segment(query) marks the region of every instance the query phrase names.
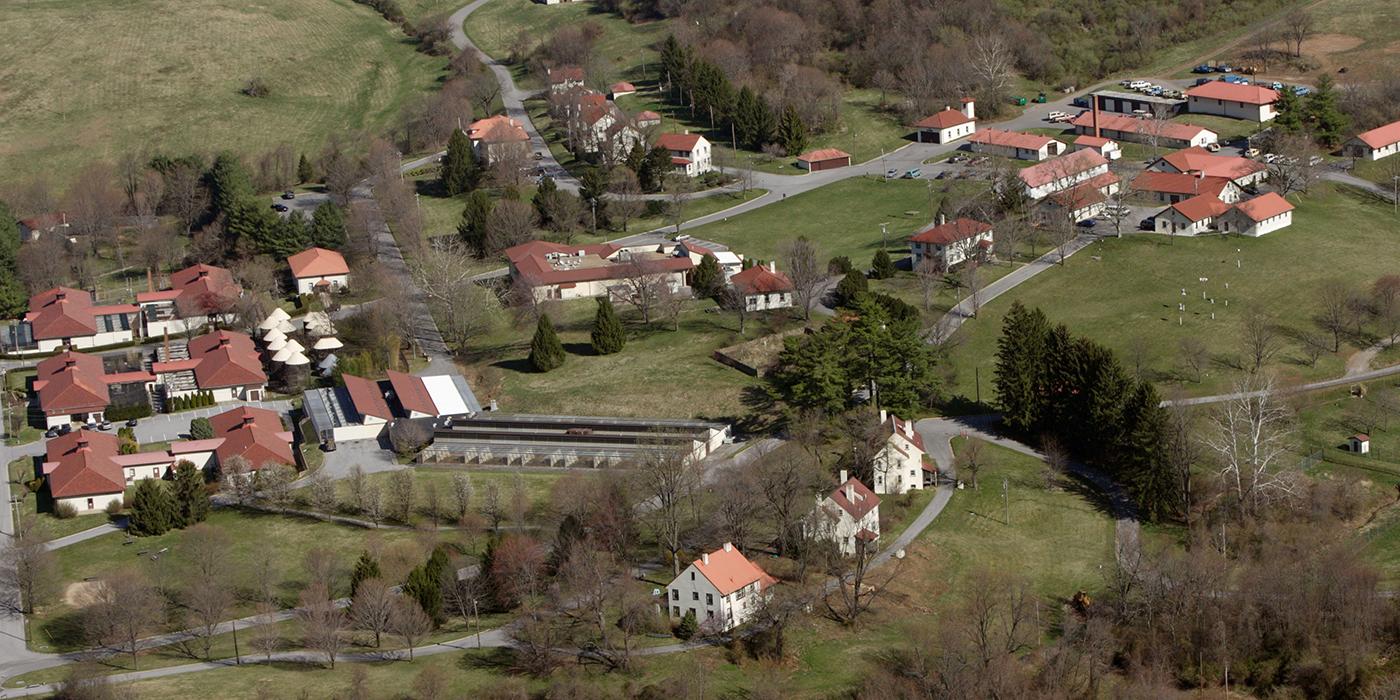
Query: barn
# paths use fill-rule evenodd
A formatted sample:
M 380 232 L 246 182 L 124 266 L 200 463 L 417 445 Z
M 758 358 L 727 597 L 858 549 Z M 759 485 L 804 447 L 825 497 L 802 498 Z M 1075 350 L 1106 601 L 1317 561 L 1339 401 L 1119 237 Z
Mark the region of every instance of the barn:
M 850 166 L 852 157 L 847 153 L 838 149 L 828 148 L 811 151 L 798 156 L 797 163 L 799 168 L 813 172 L 835 169 Z

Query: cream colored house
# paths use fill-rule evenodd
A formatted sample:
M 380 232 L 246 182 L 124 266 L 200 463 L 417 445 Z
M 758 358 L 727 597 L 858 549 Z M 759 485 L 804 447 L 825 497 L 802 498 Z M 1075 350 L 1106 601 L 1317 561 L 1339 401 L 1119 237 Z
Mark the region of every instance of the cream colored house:
M 804 532 L 809 539 L 833 541 L 843 556 L 850 556 L 857 553 L 860 540 L 869 543 L 878 539 L 880 534 L 879 511 L 880 498 L 856 478 L 847 478 L 847 472 L 842 469 L 838 486 L 829 494 L 817 497 L 817 504 L 804 523 Z
M 771 262 L 766 265 L 756 265 L 733 275 L 729 279 L 730 284 L 743 295 L 746 310 L 751 311 L 787 308 L 793 307 L 794 286 L 787 276 L 776 271 L 776 263 Z
M 726 632 L 748 621 L 777 580 L 749 560 L 730 543 L 726 542 L 720 549 L 702 555 L 683 570 L 666 588 L 666 598 L 670 616 L 674 621 L 683 618 L 687 612 L 693 613 L 701 628 L 712 633 Z
M 632 294 L 631 281 L 644 277 L 674 293 L 689 289 L 685 278 L 694 265 L 689 255 L 658 252 L 657 245 L 625 246 L 611 243 L 578 245 L 572 246 L 537 240 L 509 248 L 505 251 L 512 279 L 517 284 L 529 285 L 538 300 L 564 300 L 608 295 L 621 300 Z
M 937 224 L 915 234 L 910 239 L 911 263 L 916 267 L 926 259 L 934 260 L 938 270 L 947 271 L 973 257 L 989 255 L 994 245 L 992 227 L 985 223 L 961 217 L 949 223 L 941 214 Z
M 970 136 L 976 132 L 975 104 L 971 98 L 964 98 L 961 111 L 947 107 L 943 110 L 920 120 L 914 124 L 919 142 L 945 144 Z
M 874 458 L 874 480 L 873 489 L 876 494 L 901 494 L 911 490 L 919 490 L 932 484 L 936 469 L 924 450 L 923 439 L 913 427 L 912 421 L 904 420 L 880 410 L 881 425 L 889 432 L 884 446 Z

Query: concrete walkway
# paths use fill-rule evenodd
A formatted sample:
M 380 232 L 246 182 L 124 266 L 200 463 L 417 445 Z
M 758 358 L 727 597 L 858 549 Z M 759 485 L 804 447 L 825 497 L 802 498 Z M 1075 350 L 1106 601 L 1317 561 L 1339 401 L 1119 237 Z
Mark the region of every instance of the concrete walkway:
M 972 295 L 966 297 L 953 307 L 936 325 L 931 337 L 932 342 L 940 343 L 949 339 L 968 319 L 973 318 L 974 311 L 1033 277 L 1059 264 L 1061 260 L 1061 251 L 1052 249 L 1033 261 L 1014 270 L 988 285 L 976 295 L 975 304 Z M 1097 236 L 1082 234 L 1065 245 L 1063 255 L 1066 259 L 1098 240 Z

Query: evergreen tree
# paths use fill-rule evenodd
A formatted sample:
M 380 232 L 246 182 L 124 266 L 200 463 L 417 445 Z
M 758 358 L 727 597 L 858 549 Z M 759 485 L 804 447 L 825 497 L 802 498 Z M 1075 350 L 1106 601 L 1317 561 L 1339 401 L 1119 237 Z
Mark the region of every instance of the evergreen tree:
M 833 415 L 842 412 L 850 400 L 852 389 L 849 367 L 845 353 L 847 328 L 844 323 L 833 321 L 822 326 L 816 333 L 799 335 L 785 339 L 784 348 L 777 365 L 769 377 L 788 404 L 796 407 L 817 409 Z
M 545 175 L 540 179 L 537 190 L 532 199 L 541 226 L 547 226 L 551 221 L 550 200 L 558 190 L 557 184 L 551 176 Z
M 1120 432 L 1114 461 L 1117 465 L 1117 479 L 1126 486 L 1137 505 L 1142 516 L 1156 522 L 1171 516 L 1180 500 L 1180 483 L 1164 456 L 1168 429 L 1167 413 L 1160 405 L 1160 397 L 1150 383 L 1142 382 L 1137 385 L 1124 409 L 1124 429 Z
M 298 182 L 301 184 L 312 182 L 315 178 L 315 173 L 312 165 L 304 153 L 300 155 L 297 170 Z
M 626 157 L 623 161 L 623 165 L 633 172 L 637 174 L 640 181 L 643 166 L 646 160 L 648 152 L 642 140 L 634 142 Z
M 403 594 L 413 599 L 421 606 L 425 613 L 436 622 L 442 618 L 442 597 L 440 580 L 431 576 L 425 565 L 414 568 L 409 574 L 402 587 Z
M 270 225 L 263 226 L 253 240 L 258 251 L 280 259 L 309 248 L 312 242 L 312 228 L 301 211 L 294 211 L 286 218 L 274 217 Z
M 708 298 L 716 296 L 724 284 L 723 273 L 715 257 L 711 255 L 704 255 L 692 274 L 691 286 L 697 296 Z
M 897 272 L 897 268 L 887 250 L 881 248 L 874 256 L 872 262 L 872 272 L 871 277 L 878 280 L 889 279 L 894 277 Z
M 879 406 L 908 416 L 922 405 L 923 399 L 936 385 L 932 349 L 920 336 L 917 318 L 900 320 L 893 319 L 883 306 L 869 295 L 859 295 L 855 305 L 855 319 L 851 323 L 848 337 L 847 362 L 854 383 L 861 387 L 874 390 L 873 401 Z
M 1072 423 L 1064 425 L 1064 431 L 1080 453 L 1098 459 L 1125 430 L 1123 410 L 1132 389 L 1131 381 L 1117 359 L 1109 349 L 1086 339 L 1078 339 L 1081 348 L 1080 361 L 1085 373 L 1077 397 L 1078 413 Z
M 839 307 L 853 307 L 858 297 L 868 291 L 868 282 L 863 272 L 857 270 L 846 274 L 837 285 L 834 295 L 834 303 Z
M 360 584 L 368 580 L 381 577 L 381 570 L 377 560 L 366 551 L 360 555 L 355 563 L 351 573 L 350 586 L 350 596 L 353 598 Z
M 608 182 L 608 173 L 605 169 L 595 166 L 585 169 L 579 179 L 580 183 L 579 195 L 586 207 L 590 207 L 590 222 L 594 230 L 607 227 L 606 194 Z
M 128 532 L 138 536 L 151 536 L 160 535 L 170 530 L 176 521 L 177 513 L 175 505 L 163 482 L 158 479 L 143 479 L 137 484 L 128 521 Z
M 675 633 L 677 637 L 683 640 L 689 640 L 697 633 L 699 628 L 694 609 L 688 609 L 682 619 L 678 624 Z
M 281 234 L 275 230 L 282 220 L 270 211 L 250 198 L 233 201 L 224 212 L 224 239 L 226 247 L 231 249 L 238 245 L 240 241 L 246 241 L 255 248 L 261 250 Z
M 550 576 L 557 575 L 567 560 L 575 544 L 586 540 L 587 534 L 582 524 L 576 515 L 569 513 L 561 521 L 556 531 L 556 535 L 549 558 L 546 563 L 546 569 Z
M 757 151 L 773 140 L 777 125 L 776 119 L 765 101 L 745 85 L 740 91 L 735 101 L 734 118 L 737 137 L 742 145 L 746 148 Z
M 489 194 L 482 190 L 474 190 L 468 195 L 457 230 L 462 239 L 475 251 L 478 256 L 485 256 L 486 222 L 494 206 Z
M 1306 103 L 1306 112 L 1317 142 L 1330 147 L 1340 143 L 1348 127 L 1348 119 L 1339 106 L 1334 84 L 1330 76 L 1324 74 L 1318 81 L 1315 89 L 1308 95 Z
M 638 175 L 639 184 L 644 191 L 653 193 L 659 191 L 664 183 L 665 175 L 670 171 L 671 163 L 669 151 L 660 147 L 656 147 L 647 152 L 640 169 L 636 171 Z
M 806 150 L 809 136 L 807 126 L 795 109 L 790 105 L 784 109 L 777 131 L 777 140 L 789 155 L 797 155 L 802 153 Z
M 1275 103 L 1275 108 L 1277 115 L 1272 124 L 1275 129 L 1282 133 L 1294 134 L 1302 132 L 1306 127 L 1305 121 L 1306 117 L 1301 101 L 1293 90 L 1287 88 L 1279 92 L 1279 98 Z
M 313 213 L 310 229 L 310 238 L 313 245 L 333 250 L 337 250 L 343 247 L 347 240 L 347 233 L 343 213 L 340 207 L 330 201 L 326 201 L 317 206 Z
M 1002 336 L 998 339 L 994 383 L 1004 422 L 1014 430 L 1025 432 L 1040 423 L 1042 406 L 1039 375 L 1044 367 L 1045 345 L 1049 330 L 1044 314 L 1038 309 L 1028 310 L 1018 301 L 1013 303 L 1004 319 Z
M 563 347 L 547 314 L 541 314 L 538 322 L 536 331 L 532 339 L 529 360 L 532 367 L 539 372 L 547 372 L 562 366 L 566 358 Z
M 600 297 L 597 301 L 597 309 L 591 336 L 592 347 L 597 354 L 602 355 L 614 354 L 621 351 L 625 344 L 625 332 L 610 300 L 606 297 Z
M 452 197 L 475 188 L 479 168 L 470 140 L 462 129 L 454 129 L 450 138 L 447 150 L 441 165 L 440 178 L 445 191 Z
M 174 525 L 180 529 L 206 520 L 211 507 L 210 498 L 205 486 L 202 472 L 187 460 L 181 460 L 175 467 L 174 490 L 174 498 L 177 510 Z
M 12 318 L 17 316 L 27 309 L 27 294 L 18 276 L 17 259 L 20 245 L 18 225 L 12 210 L 6 203 L 0 201 L 0 317 Z
M 248 173 L 236 156 L 228 152 L 223 152 L 218 155 L 210 169 L 208 177 L 214 214 L 227 214 L 237 205 L 244 204 L 253 197 L 253 190 Z

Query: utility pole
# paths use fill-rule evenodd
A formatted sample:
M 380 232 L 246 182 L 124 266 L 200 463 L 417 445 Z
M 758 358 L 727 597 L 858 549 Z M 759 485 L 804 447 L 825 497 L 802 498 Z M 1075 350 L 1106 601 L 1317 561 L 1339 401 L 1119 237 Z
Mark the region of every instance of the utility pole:
M 1010 524 L 1009 511 L 1009 482 L 1008 477 L 1003 476 L 1002 487 L 1004 503 L 1005 523 L 1009 526 Z
M 888 222 L 883 222 L 879 224 L 881 228 L 882 234 L 882 249 L 886 250 L 888 249 L 887 240 L 887 230 Z
M 241 655 L 239 651 L 237 636 L 237 619 L 234 619 L 231 623 L 232 636 L 234 649 L 235 651 L 236 665 L 241 665 Z

